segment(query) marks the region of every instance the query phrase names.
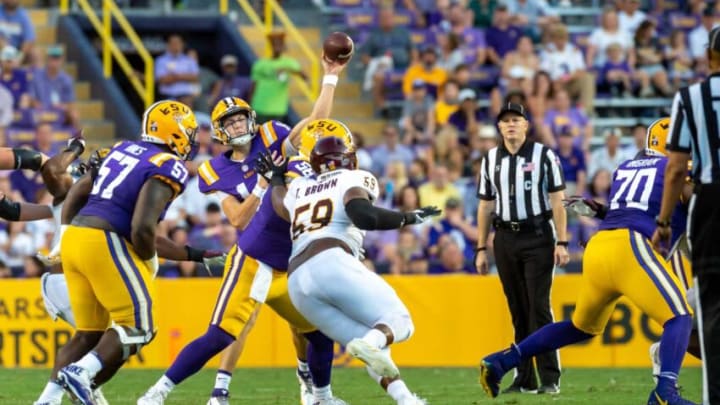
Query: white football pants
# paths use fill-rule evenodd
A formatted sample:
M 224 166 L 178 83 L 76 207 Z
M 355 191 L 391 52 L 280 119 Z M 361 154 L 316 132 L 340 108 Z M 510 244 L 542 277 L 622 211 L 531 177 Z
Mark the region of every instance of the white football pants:
M 75 328 L 76 326 L 69 299 L 67 284 L 64 274 L 55 274 L 45 273 L 41 279 L 41 292 L 44 302 L 46 310 L 54 321 L 59 317 Z
M 290 275 L 288 287 L 291 300 L 300 313 L 323 333 L 338 343 L 345 345 L 355 338 L 361 338 L 377 324 L 384 324 L 392 330 L 395 344 L 406 340 L 412 335 L 414 327 L 409 312 L 392 287 L 379 276 L 366 268 L 358 259 L 339 248 L 333 248 L 322 252 L 305 262 Z

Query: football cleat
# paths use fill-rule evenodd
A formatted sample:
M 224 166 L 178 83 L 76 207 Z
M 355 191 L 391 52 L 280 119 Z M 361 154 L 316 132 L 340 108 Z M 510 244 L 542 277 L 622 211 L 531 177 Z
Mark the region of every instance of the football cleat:
M 74 364 L 70 364 L 59 371 L 58 374 L 57 383 L 59 383 L 72 399 L 82 405 L 96 405 L 91 388 L 91 380 L 87 371 L 83 368 Z
M 695 403 L 686 399 L 682 398 L 677 390 L 673 390 L 667 393 L 661 394 L 656 389 L 651 392 L 648 400 L 647 405 L 699 405 Z
M 429 403 L 424 399 L 419 397 L 415 394 L 411 394 L 413 395 L 403 397 L 399 400 L 397 401 L 397 405 L 426 405 Z
M 164 391 L 158 390 L 152 387 L 140 398 L 137 401 L 137 405 L 163 405 L 168 393 Z
M 93 395 L 96 405 L 109 405 L 109 403 L 105 397 L 100 387 L 98 387 L 93 391 Z
M 660 342 L 654 342 L 649 348 L 649 353 L 652 364 L 652 373 L 654 382 L 657 384 L 658 380 L 661 370 L 661 366 L 659 352 Z
M 556 395 L 560 393 L 560 389 L 558 385 L 556 384 L 546 384 L 538 388 L 537 393 L 539 394 L 543 394 Z
M 229 405 L 229 391 L 225 389 L 220 389 L 216 388 L 212 390 L 211 398 L 208 400 L 207 405 Z
M 297 368 L 296 373 L 300 388 L 300 405 L 314 405 L 313 385 L 312 380 L 311 373 L 308 371 L 301 371 Z
M 513 363 L 517 364 L 520 358 L 520 354 L 516 346 L 512 345 L 509 349 L 494 353 L 482 359 L 480 366 L 480 372 L 479 381 L 483 389 L 491 398 L 495 398 L 499 393 L 500 383 L 504 375 L 514 367 Z
M 42 402 L 38 401 L 34 402 L 33 405 L 61 405 L 62 403 L 62 398 L 58 399 L 57 399 L 45 401 Z
M 354 357 L 359 359 L 369 366 L 375 373 L 383 377 L 394 378 L 399 377 L 399 370 L 390 357 L 387 352 L 381 350 L 371 345 L 363 339 L 357 338 L 351 340 L 346 347 L 348 353 Z

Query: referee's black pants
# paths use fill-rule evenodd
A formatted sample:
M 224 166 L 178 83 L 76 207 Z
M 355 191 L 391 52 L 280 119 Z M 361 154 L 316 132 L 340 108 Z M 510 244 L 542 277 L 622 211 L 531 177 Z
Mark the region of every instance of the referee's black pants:
M 692 269 L 698 283 L 699 303 L 695 316 L 699 318 L 700 331 L 702 339 L 702 354 L 706 375 L 704 381 L 704 388 L 709 397 L 709 405 L 720 405 L 720 251 L 717 233 L 720 228 L 720 208 L 717 203 L 720 199 L 720 185 L 703 185 L 695 188 L 695 194 L 691 202 L 689 215 L 691 223 L 689 229 Z
M 550 304 L 550 292 L 553 279 L 554 261 L 554 237 L 550 224 L 546 221 L 538 231 L 518 232 L 502 229 L 497 230 L 494 241 L 494 252 L 498 272 L 509 307 L 515 334 L 515 341 L 519 342 L 541 327 L 553 321 Z M 558 352 L 553 351 L 535 357 L 541 385 L 559 384 L 560 374 Z M 528 389 L 537 389 L 538 385 L 535 367 L 532 359 L 519 364 L 513 385 Z

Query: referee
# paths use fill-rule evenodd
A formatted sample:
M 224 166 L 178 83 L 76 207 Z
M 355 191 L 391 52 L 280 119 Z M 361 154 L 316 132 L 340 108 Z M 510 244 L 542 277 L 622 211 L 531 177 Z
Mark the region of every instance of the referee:
M 497 117 L 497 124 L 503 141 L 482 158 L 478 195 L 480 201 L 477 218 L 479 232 L 475 266 L 480 274 L 488 274 L 486 244 L 490 223 L 495 226 L 494 253 L 499 275 L 512 318 L 517 343 L 539 328 L 553 321 L 550 305 L 550 293 L 555 265 L 565 265 L 568 261 L 566 226 L 566 213 L 562 203 L 565 187 L 562 168 L 556 155 L 545 145 L 527 140 L 528 123 L 524 106 L 508 102 Z M 522 363 L 517 369 L 515 380 L 504 392 L 532 392 L 558 394 L 560 373 L 558 354 L 556 350 L 537 357 L 536 361 L 540 380 L 540 389 L 532 360 Z
M 716 106 L 720 99 L 720 28 L 715 28 L 709 33 L 707 55 L 711 74 L 705 81 L 680 89 L 673 100 L 670 131 L 667 140 L 668 160 L 661 209 L 656 221 L 658 226 L 652 240 L 656 247 L 668 244 L 670 239 L 670 219 L 679 198 L 684 179 L 687 173 L 688 161 L 692 152 L 692 179 L 695 186 L 689 206 L 687 234 L 691 255 L 692 268 L 699 291 L 699 304 L 696 311 L 701 337 L 701 345 L 704 368 L 704 404 L 720 405 L 720 252 L 718 238 L 720 227 L 720 126 L 720 109 Z

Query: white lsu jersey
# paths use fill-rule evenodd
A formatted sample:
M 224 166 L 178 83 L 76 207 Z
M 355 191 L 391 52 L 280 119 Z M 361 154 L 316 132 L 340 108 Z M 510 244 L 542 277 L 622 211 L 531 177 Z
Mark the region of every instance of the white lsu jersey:
M 369 194 L 371 202 L 375 201 L 379 194 L 378 182 L 372 173 L 362 170 L 352 170 L 340 169 L 325 173 L 314 178 L 297 178 L 290 183 L 284 202 L 286 208 L 290 214 L 291 224 L 290 232 L 293 244 L 290 260 L 304 250 L 312 241 L 324 238 L 334 238 L 345 242 L 350 248 L 355 256 L 359 258 L 365 232 L 354 225 L 345 211 L 344 197 L 348 190 L 355 187 L 363 189 Z

